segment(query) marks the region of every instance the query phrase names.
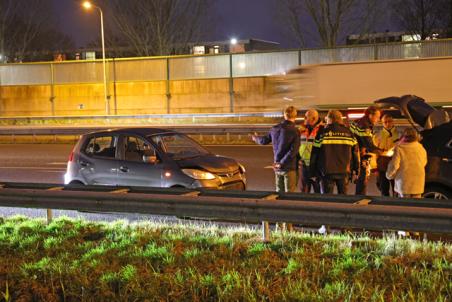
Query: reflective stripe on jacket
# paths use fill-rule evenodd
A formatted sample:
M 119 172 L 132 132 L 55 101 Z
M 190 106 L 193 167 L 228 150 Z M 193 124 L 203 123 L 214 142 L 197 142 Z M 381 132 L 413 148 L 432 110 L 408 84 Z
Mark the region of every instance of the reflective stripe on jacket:
M 358 142 L 360 149 L 365 149 L 366 152 L 377 153 L 381 153 L 382 150 L 374 144 L 373 137 L 373 127 L 368 117 L 364 115 L 364 117 L 350 123 L 350 130 L 354 135 Z
M 310 165 L 311 154 L 312 152 L 312 148 L 315 138 L 317 135 L 320 129 L 321 129 L 325 126 L 322 123 L 318 122 L 311 131 L 307 128 L 305 130 L 300 140 L 300 145 L 299 152 L 300 158 L 303 164 L 303 165 L 308 166 Z

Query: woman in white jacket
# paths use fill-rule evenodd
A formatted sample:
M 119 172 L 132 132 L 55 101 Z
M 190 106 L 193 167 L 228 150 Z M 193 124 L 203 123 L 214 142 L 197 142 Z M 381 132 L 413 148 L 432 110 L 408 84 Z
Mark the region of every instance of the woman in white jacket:
M 419 142 L 416 130 L 412 128 L 407 128 L 404 132 L 400 143 L 395 148 L 393 158 L 389 163 L 386 178 L 395 180 L 395 185 L 394 189 L 401 197 L 410 198 L 420 198 L 424 191 L 425 177 L 425 167 L 427 163 L 427 154 L 425 149 Z

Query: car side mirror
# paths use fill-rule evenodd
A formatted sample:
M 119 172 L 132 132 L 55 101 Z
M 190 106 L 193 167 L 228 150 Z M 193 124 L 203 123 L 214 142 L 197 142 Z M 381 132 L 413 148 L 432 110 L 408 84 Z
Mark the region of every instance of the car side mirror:
M 158 161 L 157 156 L 153 155 L 147 156 L 148 155 L 143 155 L 143 162 L 151 164 L 156 164 Z

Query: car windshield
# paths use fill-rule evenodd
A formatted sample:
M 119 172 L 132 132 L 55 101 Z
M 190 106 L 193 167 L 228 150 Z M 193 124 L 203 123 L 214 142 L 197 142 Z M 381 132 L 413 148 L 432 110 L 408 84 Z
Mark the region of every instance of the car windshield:
M 157 146 L 169 156 L 176 160 L 191 158 L 203 155 L 210 153 L 196 142 L 191 139 L 185 135 L 172 133 L 172 134 L 153 135 L 149 137 Z

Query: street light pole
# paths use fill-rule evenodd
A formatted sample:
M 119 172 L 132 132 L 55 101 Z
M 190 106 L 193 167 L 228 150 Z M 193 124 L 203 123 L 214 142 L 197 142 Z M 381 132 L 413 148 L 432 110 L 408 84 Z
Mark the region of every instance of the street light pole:
M 105 104 L 105 111 L 106 115 L 110 115 L 110 107 L 108 94 L 107 83 L 106 63 L 105 52 L 105 48 L 104 29 L 103 12 L 101 8 L 99 6 L 95 5 L 88 1 L 84 1 L 86 2 L 83 2 L 83 7 L 87 9 L 92 9 L 90 8 L 94 7 L 99 10 L 100 14 L 101 28 L 101 33 L 102 53 L 103 75 L 104 92 Z
M 105 102 L 106 110 L 106 115 L 110 115 L 110 107 L 108 94 L 107 83 L 106 67 L 105 48 L 104 29 L 103 14 L 102 10 L 98 7 L 96 8 L 98 8 L 100 12 L 101 26 L 101 30 L 102 50 L 102 57 L 103 71 L 104 91 Z

